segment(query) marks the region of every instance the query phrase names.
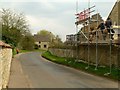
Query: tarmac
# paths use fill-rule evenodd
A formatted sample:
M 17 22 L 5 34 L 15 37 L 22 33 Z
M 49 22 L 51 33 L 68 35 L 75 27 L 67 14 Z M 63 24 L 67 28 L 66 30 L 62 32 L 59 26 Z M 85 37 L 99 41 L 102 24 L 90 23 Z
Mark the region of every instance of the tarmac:
M 58 64 L 51 62 L 45 59 L 40 56 L 40 53 L 36 52 L 29 52 L 31 53 L 20 54 L 16 55 L 12 61 L 11 72 L 10 78 L 9 82 L 8 87 L 9 90 L 14 90 L 13 88 L 17 89 L 18 90 L 18 88 L 26 90 L 26 88 L 30 90 L 32 89 L 33 90 L 37 88 L 85 88 L 88 90 L 87 88 L 113 88 L 113 89 L 110 90 L 116 90 L 114 88 L 118 88 L 118 82 L 114 81 L 104 78 L 90 74 L 83 72 L 79 70 Z M 103 89 L 105 90 L 107 89 Z
M 11 71 L 8 85 L 8 88 L 29 88 L 29 84 L 27 79 L 24 73 L 23 73 L 21 65 L 17 58 L 19 58 L 19 55 L 21 54 L 16 55 L 12 60 L 11 69 L 10 73 Z

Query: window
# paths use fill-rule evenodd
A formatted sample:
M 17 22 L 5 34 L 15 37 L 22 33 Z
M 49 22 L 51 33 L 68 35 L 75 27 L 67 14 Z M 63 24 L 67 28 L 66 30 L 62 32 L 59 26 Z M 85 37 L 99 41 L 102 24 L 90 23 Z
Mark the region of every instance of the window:
M 39 40 L 39 45 L 41 43 Z
M 44 48 L 48 47 L 46 46 L 48 45 L 44 45 Z

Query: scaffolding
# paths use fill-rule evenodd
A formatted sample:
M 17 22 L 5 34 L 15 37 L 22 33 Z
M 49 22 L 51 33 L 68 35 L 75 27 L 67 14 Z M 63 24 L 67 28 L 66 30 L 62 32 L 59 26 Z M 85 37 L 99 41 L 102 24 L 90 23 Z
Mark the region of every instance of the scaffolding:
M 109 45 L 109 66 L 110 68 L 108 73 L 106 74 L 111 74 L 112 62 L 112 51 L 113 39 L 112 41 L 111 36 L 113 36 L 111 32 L 109 34 L 107 31 L 103 33 L 100 32 L 102 31 L 96 28 L 92 31 L 90 30 L 91 28 L 90 24 L 92 23 L 90 22 L 96 22 L 96 26 L 97 28 L 100 22 L 101 22 L 98 18 L 99 12 L 98 14 L 98 10 L 97 9 L 97 14 L 95 15 L 97 15 L 96 19 L 91 19 L 92 12 L 95 12 L 95 10 L 90 11 L 92 10 L 90 9 L 92 9 L 96 6 L 92 6 L 91 8 L 90 4 L 90 0 L 88 2 L 88 9 L 85 10 L 85 8 L 83 12 L 88 10 L 89 11 L 88 14 L 89 15 L 86 19 L 85 16 L 83 20 L 82 21 L 80 17 L 79 17 L 82 12 L 78 13 L 78 0 L 76 3 L 76 14 L 78 17 L 76 19 L 76 23 L 75 21 L 76 27 L 77 38 L 79 36 L 80 39 L 79 40 L 80 44 L 86 44 L 88 45 L 87 54 L 88 52 L 87 60 L 88 66 L 85 68 L 88 69 L 90 65 L 90 59 L 89 61 L 90 57 L 89 55 L 90 51 L 90 46 L 91 44 L 95 44 L 96 48 L 95 46 L 96 50 L 96 56 L 95 60 L 96 60 L 95 66 L 95 70 L 99 69 L 98 68 L 98 64 L 99 66 L 100 60 L 98 58 L 98 47 L 99 43 L 101 45 Z M 82 30 L 80 26 L 80 29 L 78 25 L 80 24 L 83 24 L 83 28 L 85 29 Z M 88 29 L 88 30 L 86 33 L 85 30 L 86 28 L 84 27 L 89 26 L 87 27 Z M 77 44 L 76 45 L 78 46 L 78 40 L 76 39 L 77 40 Z M 92 40 L 90 42 L 90 39 L 94 39 Z M 78 47 L 76 47 L 76 51 L 78 48 Z M 77 59 L 79 58 L 77 57 L 76 57 Z M 78 31 L 79 28 L 79 33 Z M 86 14 L 85 12 L 84 14 Z M 92 35 L 93 34 L 95 35 Z
M 91 20 L 90 20 L 91 19 L 90 17 L 92 16 L 90 14 L 96 10 L 90 11 L 91 9 L 94 8 L 95 6 L 93 6 L 92 7 L 90 6 L 90 0 L 89 0 L 89 2 L 88 2 L 88 9 L 83 10 L 85 10 L 79 13 L 78 13 L 78 0 L 76 5 L 76 15 L 78 15 L 78 17 L 76 18 L 76 23 L 75 24 L 76 24 L 76 29 L 77 29 L 77 32 L 76 33 L 78 33 L 78 26 L 79 24 L 84 24 L 84 27 L 85 27 L 85 24 L 87 24 L 88 25 L 88 33 L 87 33 L 88 35 L 87 36 L 85 35 L 86 34 L 85 31 L 84 32 L 82 30 L 80 30 L 80 34 L 82 34 L 85 38 L 87 40 L 87 44 L 88 44 L 88 66 L 86 67 L 87 70 L 89 68 L 89 62 L 90 60 L 89 60 L 89 57 L 90 57 L 89 54 L 90 53 L 90 41 L 89 41 L 90 37 L 89 37 L 90 35 L 89 35 L 89 32 L 90 32 L 90 23 L 91 23 Z M 78 43 L 77 43 L 77 47 L 78 47 Z M 88 21 L 86 22 L 86 21 Z M 81 35 L 80 36 L 81 36 Z M 77 41 L 78 42 L 78 41 Z M 78 48 L 77 48 L 78 49 Z M 78 51 L 78 50 L 77 51 Z
M 72 49 L 71 51 L 74 55 L 71 56 L 76 58 L 75 63 L 76 61 L 78 62 L 80 58 L 79 57 L 80 54 L 83 53 L 81 54 L 86 54 L 85 61 L 87 62 L 87 66 L 86 68 L 87 70 L 90 66 L 91 62 L 91 51 L 94 46 L 94 56 L 95 54 L 94 62 L 94 66 L 95 66 L 94 70 L 98 70 L 99 68 L 99 66 L 104 58 L 103 59 L 104 55 L 104 54 L 107 55 L 105 59 L 106 59 L 108 64 L 106 65 L 109 65 L 109 72 L 106 72 L 106 75 L 108 75 L 112 73 L 112 64 L 113 64 L 112 60 L 113 56 L 112 58 L 113 51 L 111 50 L 113 50 L 112 46 L 115 45 L 117 45 L 117 43 L 112 40 L 111 38 L 113 35 L 113 33 L 109 33 L 107 29 L 106 28 L 102 34 L 101 30 L 97 29 L 97 28 L 101 21 L 100 16 L 98 12 L 98 10 L 91 10 L 95 8 L 95 6 L 90 7 L 90 0 L 89 0 L 88 5 L 88 9 L 84 9 L 82 14 L 84 15 L 84 12 L 88 11 L 90 12 L 87 12 L 89 16 L 87 18 L 83 17 L 84 19 L 82 20 L 81 18 L 77 17 L 76 20 L 75 24 L 76 26 L 76 34 L 68 35 L 67 39 L 70 44 Z M 76 14 L 74 15 L 78 16 L 82 13 L 80 12 L 79 14 L 78 9 L 78 0 L 76 3 Z M 118 36 L 120 38 L 120 27 L 118 27 L 117 28 L 119 28 L 119 31 L 115 30 L 116 36 L 114 33 L 114 37 Z M 80 51 L 77 49 L 82 49 L 78 47 L 84 45 L 85 45 L 84 49 L 86 49 L 82 52 L 78 52 Z M 101 55 L 100 53 L 100 48 L 102 45 L 103 51 Z M 94 27 L 95 25 L 95 28 L 93 29 L 91 29 L 92 25 L 92 22 Z M 109 48 L 106 50 L 104 50 L 104 46 L 105 47 Z M 82 24 L 83 25 L 82 29 L 80 26 L 78 26 Z M 114 26 L 112 29 L 116 28 L 116 26 L 115 28 Z M 120 42 L 119 44 L 119 49 L 120 47 Z M 66 55 L 66 57 L 68 57 L 67 55 L 68 53 Z M 95 14 L 92 13 L 95 12 Z M 94 45 L 93 47 L 91 46 Z M 94 15 L 94 19 L 93 17 Z M 74 47 L 74 51 L 73 49 Z M 67 52 L 67 48 L 66 51 Z M 106 54 L 104 53 L 108 53 Z M 81 20 L 78 20 L 79 19 Z M 77 53 L 74 53 L 75 52 Z

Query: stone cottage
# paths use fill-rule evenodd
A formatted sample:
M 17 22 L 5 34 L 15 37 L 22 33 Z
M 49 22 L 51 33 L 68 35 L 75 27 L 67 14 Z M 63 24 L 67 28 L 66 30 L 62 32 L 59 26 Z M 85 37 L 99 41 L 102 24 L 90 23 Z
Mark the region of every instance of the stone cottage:
M 50 39 L 49 35 L 37 35 L 35 34 L 34 36 L 35 44 L 38 45 L 39 49 L 48 50 L 51 39 Z
M 113 7 L 108 17 L 110 17 L 112 21 L 113 25 L 113 28 L 115 32 L 114 37 L 115 43 L 120 44 L 120 0 L 117 0 L 117 1 Z

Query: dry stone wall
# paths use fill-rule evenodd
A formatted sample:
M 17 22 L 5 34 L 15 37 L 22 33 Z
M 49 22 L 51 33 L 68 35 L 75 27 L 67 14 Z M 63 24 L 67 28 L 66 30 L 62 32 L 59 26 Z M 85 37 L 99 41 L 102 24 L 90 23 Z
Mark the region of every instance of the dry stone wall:
M 50 48 L 49 51 L 53 54 L 57 56 L 63 57 L 67 57 L 78 58 L 76 59 L 81 60 L 88 61 L 88 55 L 89 55 L 89 59 L 91 63 L 96 63 L 96 45 L 90 45 L 89 48 L 89 54 L 88 52 L 88 45 L 80 45 L 78 48 L 74 49 L 60 49 Z M 110 55 L 110 46 L 108 45 L 98 45 L 97 54 L 98 52 L 98 61 L 99 65 L 105 65 L 109 66 L 110 62 L 110 57 L 111 59 L 112 66 L 113 65 L 118 66 L 118 65 L 120 66 L 118 62 L 120 61 L 119 59 L 120 57 L 120 48 L 117 47 L 113 45 L 112 47 L 111 54 L 111 58 Z
M 6 87 L 8 84 L 10 72 L 11 63 L 12 57 L 12 49 L 7 47 L 4 47 L 0 46 L 0 90 L 3 88 L 7 88 Z

